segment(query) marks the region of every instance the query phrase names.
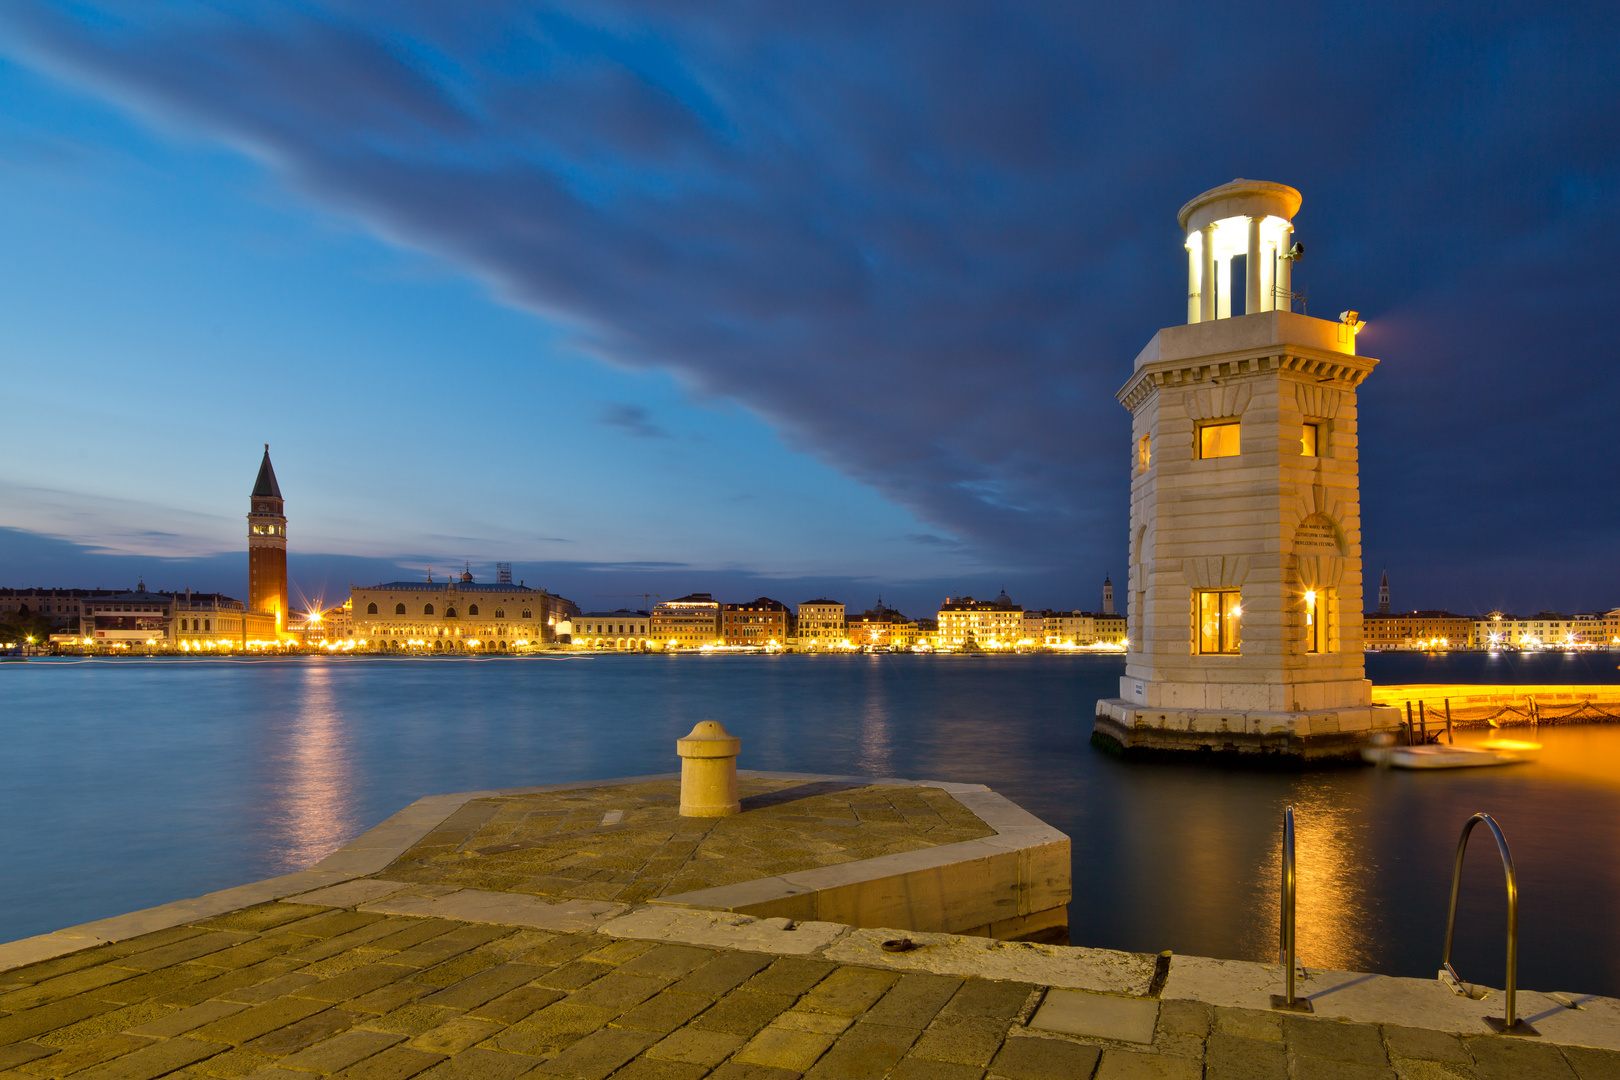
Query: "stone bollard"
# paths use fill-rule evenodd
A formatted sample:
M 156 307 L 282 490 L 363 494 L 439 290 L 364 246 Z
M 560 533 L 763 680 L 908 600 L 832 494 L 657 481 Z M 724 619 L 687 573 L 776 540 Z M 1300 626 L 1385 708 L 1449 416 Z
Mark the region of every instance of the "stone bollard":
M 720 722 L 703 721 L 696 724 L 688 735 L 677 740 L 677 750 L 682 762 L 680 815 L 695 817 L 715 817 L 728 816 L 739 812 L 736 759 L 740 751 L 740 739 L 730 735 Z

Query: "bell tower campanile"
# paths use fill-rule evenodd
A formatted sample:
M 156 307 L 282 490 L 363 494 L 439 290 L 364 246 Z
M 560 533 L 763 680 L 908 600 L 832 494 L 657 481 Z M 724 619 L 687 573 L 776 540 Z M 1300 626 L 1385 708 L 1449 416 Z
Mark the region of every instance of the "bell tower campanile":
M 283 500 L 265 443 L 264 455 L 250 499 L 248 523 L 249 584 L 247 608 L 249 612 L 273 615 L 277 633 L 286 631 L 289 610 L 286 559 L 287 539 Z
M 1357 389 L 1379 362 L 1357 354 L 1357 313 L 1330 322 L 1292 312 L 1291 268 L 1304 249 L 1293 241 L 1293 219 L 1303 201 L 1299 192 L 1282 184 L 1238 179 L 1190 200 L 1178 214 L 1188 258 L 1187 325 L 1161 329 L 1141 352 L 1117 399 L 1132 413 L 1127 662 L 1119 697 L 1098 701 L 1093 740 L 1127 751 L 1275 754 L 1307 759 L 1354 755 L 1372 733 L 1399 725 L 1392 709 L 1374 708 L 1363 662 Z

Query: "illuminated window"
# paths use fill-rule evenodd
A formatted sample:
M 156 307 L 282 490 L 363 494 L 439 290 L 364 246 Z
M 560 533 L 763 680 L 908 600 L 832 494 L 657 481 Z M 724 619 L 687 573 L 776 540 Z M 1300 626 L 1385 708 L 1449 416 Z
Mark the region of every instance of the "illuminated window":
M 1235 654 L 1240 652 L 1240 633 L 1241 599 L 1238 590 L 1200 590 L 1194 593 L 1194 606 L 1198 652 L 1202 654 Z
M 1314 423 L 1307 423 L 1303 425 L 1302 446 L 1302 456 L 1311 457 L 1319 456 L 1321 425 Z
M 1151 465 L 1151 435 L 1143 435 L 1139 441 L 1138 458 L 1138 474 L 1146 473 Z
M 1328 599 L 1326 593 L 1310 590 L 1304 594 L 1306 652 L 1314 654 L 1328 652 L 1327 624 L 1328 620 Z
M 1200 427 L 1198 432 L 1199 457 L 1203 459 L 1236 456 L 1240 453 L 1240 424 L 1235 421 L 1207 424 Z

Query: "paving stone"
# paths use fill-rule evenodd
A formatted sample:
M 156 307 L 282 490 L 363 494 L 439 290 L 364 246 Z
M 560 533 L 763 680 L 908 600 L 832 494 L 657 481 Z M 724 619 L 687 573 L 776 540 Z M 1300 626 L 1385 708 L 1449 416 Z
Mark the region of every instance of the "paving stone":
M 1454 1034 L 1432 1030 L 1386 1025 L 1382 1029 L 1388 1053 L 1392 1059 L 1405 1058 L 1470 1065 L 1473 1059 L 1467 1052 L 1460 1037 Z
M 114 1060 L 77 1074 L 81 1080 L 149 1080 L 216 1055 L 229 1048 L 222 1043 L 184 1037 L 158 1041 Z
M 338 909 L 320 913 L 294 923 L 286 924 L 283 929 L 306 937 L 325 940 L 337 937 L 365 926 L 384 921 L 386 917 L 371 913 Z
M 46 1047 L 30 1042 L 22 1042 L 0 1047 L 0 1069 L 11 1069 L 29 1062 L 44 1058 L 61 1052 L 56 1048 Z
M 1214 1011 L 1213 1032 L 1247 1038 L 1281 1042 L 1283 1037 L 1281 1014 L 1256 1010 L 1216 1007 Z
M 465 925 L 396 953 L 392 962 L 423 968 L 427 968 L 444 963 L 453 957 L 472 950 L 488 942 L 513 933 L 514 927 L 486 924 L 471 926 Z
M 320 1073 L 337 1072 L 357 1062 L 374 1055 L 404 1040 L 406 1036 L 396 1033 L 361 1031 L 348 1031 L 301 1050 L 280 1062 L 284 1067 Z
M 94 990 L 135 977 L 140 974 L 139 970 L 109 965 L 99 965 L 61 975 L 0 995 L 0 1012 L 14 1013 Z
M 1380 1030 L 1373 1025 L 1323 1020 L 1315 1020 L 1291 1016 L 1284 1018 L 1283 1031 L 1288 1050 L 1293 1054 L 1314 1058 L 1377 1067 L 1387 1066 L 1388 1062 Z
M 619 969 L 627 973 L 659 978 L 670 981 L 682 978 L 715 959 L 719 954 L 714 950 L 700 947 L 672 944 L 659 944 L 646 952 L 623 963 Z
M 836 966 L 830 962 L 794 957 L 780 957 L 744 984 L 744 989 L 764 994 L 787 994 L 795 997 L 809 990 L 834 970 Z
M 372 947 L 399 952 L 441 936 L 459 925 L 451 921 L 434 918 L 411 920 L 388 935 L 374 939 L 369 943 Z
M 0 1044 L 22 1041 L 95 1016 L 111 1012 L 121 1007 L 117 1004 L 89 995 L 80 995 L 0 1018 Z
M 796 1007 L 777 1016 L 769 1026 L 834 1035 L 840 1034 L 853 1023 L 852 1019 L 827 1013 L 808 1012 Z
M 1478 1080 L 1471 1065 L 1416 1059 L 1408 1059 L 1396 1058 L 1393 1065 L 1395 1075 L 1402 1080 Z
M 848 966 L 838 968 L 812 987 L 795 1007 L 801 1010 L 827 1013 L 852 1018 L 862 1015 L 898 981 L 898 974 Z
M 433 992 L 433 988 L 407 980 L 399 980 L 377 990 L 343 1002 L 346 1009 L 380 1015 L 390 1013 Z
M 849 1029 L 807 1072 L 808 1080 L 864 1080 L 882 1076 L 903 1057 L 920 1033 L 914 1029 L 875 1024 L 863 1020 Z
M 94 962 L 100 963 L 112 958 L 120 958 L 152 950 L 161 946 L 203 935 L 210 932 L 200 926 L 182 925 L 143 934 L 78 954 L 87 958 L 95 957 Z M 70 970 L 80 965 L 72 963 L 72 957 L 56 958 L 37 966 L 38 970 L 50 968 L 53 975 L 58 972 L 52 965 L 71 965 L 62 967 L 61 971 Z
M 118 966 L 149 971 L 170 966 L 223 950 L 239 943 L 250 940 L 251 935 L 232 931 L 213 931 L 128 956 L 119 959 Z
M 1386 1066 L 1374 1066 L 1293 1055 L 1290 1059 L 1290 1074 L 1293 1080 L 1399 1080 L 1399 1075 L 1393 1068 Z
M 924 1032 L 909 1056 L 980 1067 L 987 1066 L 999 1048 L 1008 1031 L 1008 1020 L 969 1016 L 949 1016 L 941 1014 Z
M 406 1080 L 421 1073 L 444 1059 L 443 1055 L 431 1053 L 404 1046 L 394 1046 L 348 1067 L 333 1075 L 340 1080 Z
M 196 1074 L 232 1080 L 245 1077 L 271 1069 L 278 1065 L 278 1060 L 238 1049 L 229 1049 L 196 1064 L 186 1071 Z
M 112 962 L 124 954 L 116 951 L 114 946 L 106 945 L 73 952 L 55 958 L 24 966 L 0 973 L 0 986 L 11 988 L 35 984 L 63 974 Z M 193 935 L 203 932 L 189 927 L 182 927 L 177 929 Z M 140 951 L 154 946 L 139 946 Z
M 1161 1030 L 1157 1033 L 1151 1046 L 1152 1052 L 1169 1056 L 1188 1058 L 1202 1062 L 1205 1055 L 1205 1040 L 1197 1036 L 1164 1032 L 1161 1025 Z
M 1288 1080 L 1288 1061 L 1280 1040 L 1242 1036 L 1217 1030 L 1208 1039 L 1205 1066 L 1205 1080 Z M 1216 1009 L 1216 1024 L 1218 1029 L 1221 1023 L 1221 1013 L 1229 1010 Z M 1280 1024 L 1275 1030 L 1280 1034 Z
M 480 1018 L 491 1019 L 509 1025 L 519 1022 L 540 1009 L 562 999 L 565 995 L 562 991 L 543 987 L 527 986 L 520 987 L 469 1011 L 469 1015 Z
M 537 965 L 517 963 L 494 966 L 464 979 L 432 994 L 423 1000 L 425 1004 L 466 1009 L 477 1007 L 509 991 L 526 984 L 544 974 L 546 969 Z
M 1041 1005 L 1029 1022 L 1031 1028 L 1115 1041 L 1151 1044 L 1154 1040 L 1159 1004 L 1156 999 L 1127 997 L 1061 989 L 1048 990 Z
M 568 1000 L 577 1005 L 609 1009 L 616 1015 L 623 1013 L 652 997 L 667 985 L 666 980 L 622 973 L 619 969 L 608 974 L 569 995 Z
M 1577 1075 L 1556 1046 L 1523 1038 L 1495 1036 L 1479 1036 L 1465 1039 L 1466 1046 L 1475 1061 L 1475 1073 L 1481 1080 L 1577 1080 Z
M 608 965 L 583 961 L 575 961 L 550 970 L 534 980 L 538 985 L 569 991 L 577 990 L 609 973 L 615 969 Z
M 274 1057 L 287 1055 L 302 1050 L 348 1029 L 358 1022 L 369 1018 L 364 1014 L 337 1009 L 328 1009 L 307 1018 L 270 1032 L 243 1045 L 243 1049 Z
M 583 1008 L 564 1001 L 548 1006 L 491 1038 L 490 1043 L 496 1048 L 507 1052 L 540 1056 L 557 1054 L 585 1036 L 604 1027 L 614 1017 L 609 1011 L 595 1008 Z
M 834 1043 L 834 1035 L 771 1026 L 762 1030 L 733 1056 L 733 1061 L 739 1064 L 763 1065 L 803 1073 Z
M 1213 1008 L 1203 1002 L 1166 1000 L 1160 1003 L 1159 1026 L 1161 1031 L 1195 1036 L 1200 1039 L 1206 1038 L 1210 1031 L 1213 1019 Z
M 903 974 L 884 996 L 865 1013 L 863 1021 L 919 1029 L 925 1027 L 962 986 L 962 979 L 930 974 Z
M 445 1054 L 456 1054 L 504 1030 L 506 1026 L 493 1021 L 464 1017 L 455 1017 L 411 1039 L 410 1045 L 415 1048 Z
M 754 953 L 722 953 L 678 982 L 672 989 L 707 997 L 719 998 L 734 990 L 770 964 L 771 956 Z
M 328 1003 L 299 998 L 283 997 L 200 1027 L 196 1032 L 197 1038 L 233 1044 L 241 1044 L 330 1008 Z
M 666 990 L 637 1006 L 621 1016 L 613 1023 L 617 1026 L 667 1033 L 687 1023 L 712 1005 L 712 999 L 695 995 Z
M 246 931 L 259 933 L 322 914 L 328 909 L 319 906 L 301 903 L 277 901 L 226 913 L 192 925 L 201 928 Z
M 647 1050 L 644 1056 L 712 1067 L 721 1062 L 747 1041 L 745 1037 L 722 1032 L 686 1027 L 672 1033 Z
M 367 1019 L 361 1026 L 368 1030 L 401 1033 L 412 1037 L 422 1034 L 459 1015 L 459 1010 L 450 1010 L 410 1003 L 382 1016 Z
M 986 1075 L 983 1068 L 911 1057 L 907 1056 L 889 1074 L 889 1080 L 979 1080 Z
M 754 1063 L 727 1062 L 710 1074 L 710 1080 L 798 1080 L 803 1075 L 797 1071 Z
M 693 1027 L 751 1037 L 776 1016 L 785 1011 L 793 1004 L 794 998 L 788 995 L 759 993 L 746 989 L 739 989 L 727 995 L 691 1023 Z
M 1561 1049 L 1566 1059 L 1581 1080 L 1620 1080 L 1620 1052 L 1585 1047 L 1563 1046 Z
M 420 1074 L 421 1080 L 509 1080 L 527 1073 L 540 1063 L 539 1058 L 502 1052 L 486 1048 L 473 1048 L 460 1053 Z
M 172 1007 L 146 1002 L 127 1006 L 92 1016 L 73 1024 L 34 1037 L 33 1041 L 48 1046 L 64 1047 L 126 1030 L 159 1018 L 173 1011 Z
M 228 970 L 244 967 L 287 954 L 307 943 L 307 939 L 295 938 L 289 934 L 278 937 L 256 939 L 196 958 L 195 963 L 204 967 Z
M 414 974 L 416 969 L 404 966 L 384 963 L 371 963 L 305 985 L 293 992 L 298 996 L 335 1003 L 357 998 Z
M 1140 1053 L 1115 1049 L 1103 1050 L 1094 1080 L 1202 1080 L 1204 1069 L 1201 1062 L 1184 1057 L 1177 1057 L 1153 1053 Z M 1073 1075 L 1085 1076 L 1084 1072 Z
M 420 972 L 412 977 L 415 982 L 446 989 L 477 974 L 501 965 L 503 961 L 502 956 L 487 951 L 475 949 L 461 954 Z
M 569 1080 L 600 1080 L 616 1070 L 658 1040 L 658 1035 L 649 1032 L 611 1028 L 597 1031 L 576 1042 L 561 1053 L 536 1067 L 539 1073 L 563 1077 Z
M 969 978 L 941 1011 L 941 1016 L 981 1017 L 1010 1020 L 1019 1014 L 1035 987 L 1030 984 Z
M 130 1053 L 152 1044 L 155 1040 L 122 1033 L 115 1033 L 72 1045 L 48 1057 L 38 1056 L 18 1062 L 22 1067 L 16 1075 L 29 1074 L 53 1077 L 62 1077 Z
M 215 974 L 216 969 L 205 969 L 192 965 L 187 966 L 204 973 L 204 977 L 160 994 L 154 1000 L 167 1004 L 190 1006 L 264 983 L 293 971 L 299 966 L 298 962 L 278 957 L 250 967 Z M 180 969 L 167 969 L 174 973 Z
M 249 1004 L 262 1004 L 296 992 L 319 982 L 318 977 L 303 971 L 292 971 L 271 979 L 219 994 L 220 999 Z
M 1100 1054 L 1099 1047 L 1058 1039 L 1029 1036 L 1008 1038 L 989 1066 L 990 1075 L 1010 1080 L 1046 1080 L 1053 1077 L 1090 1077 L 1097 1064 Z
M 166 993 L 179 990 L 204 980 L 218 977 L 218 970 L 206 968 L 200 965 L 184 964 L 143 974 L 100 988 L 94 996 L 107 1000 L 127 1004 L 156 998 Z
M 641 1057 L 631 1062 L 612 1076 L 614 1080 L 698 1080 L 709 1073 L 709 1069 L 704 1066 L 681 1062 Z

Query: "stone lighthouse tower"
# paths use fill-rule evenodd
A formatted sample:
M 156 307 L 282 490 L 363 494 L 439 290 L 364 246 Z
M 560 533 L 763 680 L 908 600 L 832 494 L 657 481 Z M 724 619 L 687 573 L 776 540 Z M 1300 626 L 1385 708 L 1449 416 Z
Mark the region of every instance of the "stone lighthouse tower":
M 1293 223 L 1302 195 L 1286 185 L 1240 179 L 1201 194 L 1179 211 L 1189 266 L 1188 324 L 1160 330 L 1136 358 L 1133 373 L 1116 396 L 1134 417 L 1129 465 L 1132 478 L 1127 591 L 1128 655 L 1119 698 L 1098 701 L 1094 740 L 1134 750 L 1272 753 L 1313 759 L 1354 753 L 1372 731 L 1397 726 L 1394 710 L 1374 709 L 1363 666 L 1362 591 L 1356 392 L 1379 361 L 1357 355 L 1355 311 L 1330 322 L 1291 312 L 1290 267 L 1302 250 L 1293 243 Z
M 286 559 L 287 539 L 283 500 L 266 445 L 261 465 L 251 496 L 248 518 L 249 583 L 247 613 L 274 616 L 273 627 L 264 624 L 261 628 L 277 635 L 286 630 L 289 611 Z M 249 622 L 268 624 L 269 620 L 253 620 Z

